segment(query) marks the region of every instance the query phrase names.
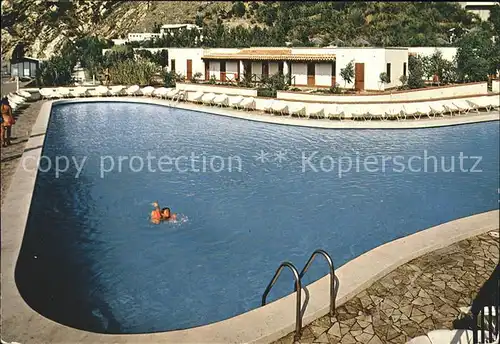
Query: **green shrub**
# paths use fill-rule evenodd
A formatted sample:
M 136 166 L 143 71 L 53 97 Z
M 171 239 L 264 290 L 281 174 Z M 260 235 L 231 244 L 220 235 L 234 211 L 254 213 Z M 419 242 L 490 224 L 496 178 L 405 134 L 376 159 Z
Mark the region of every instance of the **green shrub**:
M 192 77 L 190 81 L 193 83 L 197 83 L 202 76 L 202 73 L 200 72 L 196 72 L 198 73 L 195 73 Z
M 216 84 L 216 80 L 217 81 L 215 76 L 213 75 L 212 75 L 209 80 L 208 83 L 209 84 Z
M 54 56 L 46 61 L 42 63 L 37 71 L 36 78 L 38 86 L 62 86 L 69 85 L 72 81 L 72 73 L 74 65 L 70 59 L 67 59 L 60 56 Z
M 164 78 L 164 83 L 165 87 L 170 88 L 172 88 L 176 86 L 176 82 L 177 76 L 174 70 L 169 72 L 166 72 Z
M 124 84 L 129 85 L 133 84 L 142 85 L 146 85 L 150 84 L 150 82 L 155 72 L 156 66 L 149 61 L 145 60 L 140 60 L 136 61 L 132 60 L 126 60 L 118 62 L 110 68 L 110 78 L 112 83 L 117 84 Z
M 266 88 L 260 88 L 258 89 L 257 90 L 257 96 L 260 97 L 271 97 L 275 98 L 277 95 L 277 91 L 275 90 L 270 89 Z

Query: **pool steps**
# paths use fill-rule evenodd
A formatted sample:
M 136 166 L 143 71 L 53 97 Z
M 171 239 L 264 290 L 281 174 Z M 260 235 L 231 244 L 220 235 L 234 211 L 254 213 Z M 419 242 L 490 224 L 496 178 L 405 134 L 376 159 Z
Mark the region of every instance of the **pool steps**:
M 330 316 L 334 317 L 335 311 L 335 304 L 336 292 L 339 291 L 335 289 L 335 271 L 333 261 L 330 255 L 325 250 L 317 249 L 311 255 L 301 272 L 299 273 L 295 266 L 290 262 L 286 261 L 282 262 L 276 271 L 272 279 L 269 283 L 262 297 L 262 306 L 266 306 L 266 299 L 268 294 L 278 279 L 281 273 L 285 267 L 289 268 L 292 272 L 295 280 L 295 287 L 294 291 L 296 294 L 296 326 L 294 338 L 295 342 L 299 340 L 301 336 L 302 326 L 302 318 L 303 314 L 301 310 L 301 304 L 302 278 L 308 270 L 317 255 L 322 255 L 328 263 L 330 272 Z

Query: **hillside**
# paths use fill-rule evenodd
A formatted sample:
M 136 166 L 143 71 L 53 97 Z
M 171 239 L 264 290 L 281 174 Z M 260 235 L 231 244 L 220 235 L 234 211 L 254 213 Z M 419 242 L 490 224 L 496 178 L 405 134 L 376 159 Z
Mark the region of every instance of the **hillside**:
M 77 0 L 73 1 L 41 0 L 2 0 L 2 57 L 9 57 L 18 43 L 24 43 L 26 55 L 39 58 L 49 57 L 59 50 L 66 41 L 85 36 L 95 35 L 107 39 L 123 36 L 130 32 L 140 32 L 151 31 L 156 24 L 190 22 L 212 28 L 221 23 L 227 27 L 241 26 L 246 27 L 268 27 L 279 42 L 290 41 L 294 46 L 355 45 L 399 46 L 432 45 L 447 45 L 450 41 L 450 29 L 454 28 L 457 35 L 474 25 L 475 17 L 464 11 L 457 3 L 424 2 L 398 2 L 394 3 L 372 2 L 314 2 L 300 1 L 278 2 L 271 1 L 238 3 L 232 2 L 201 1 L 99 1 Z

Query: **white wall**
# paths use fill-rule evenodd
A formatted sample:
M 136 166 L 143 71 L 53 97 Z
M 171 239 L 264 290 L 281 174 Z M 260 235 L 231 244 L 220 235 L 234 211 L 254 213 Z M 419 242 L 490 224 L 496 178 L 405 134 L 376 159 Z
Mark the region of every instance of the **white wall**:
M 283 100 L 310 101 L 340 103 L 382 102 L 387 101 L 423 100 L 430 99 L 478 95 L 483 95 L 487 94 L 487 82 L 476 83 L 445 87 L 437 87 L 428 89 L 399 92 L 388 94 L 356 95 L 331 95 L 311 94 L 294 92 L 278 91 L 277 98 Z
M 292 82 L 294 81 L 292 77 L 295 77 L 295 84 L 298 85 L 307 85 L 307 65 L 308 64 L 304 63 L 291 62 L 291 66 Z
M 353 63 L 364 63 L 364 86 L 365 90 L 379 90 L 379 77 L 380 73 L 385 72 L 386 67 L 385 64 L 385 49 L 381 48 L 336 48 L 336 82 L 339 83 L 340 87 L 353 88 L 355 79 L 352 83 L 344 84 L 344 81 L 340 73 L 341 69 L 345 68 L 348 63 L 354 59 Z
M 496 93 L 500 92 L 500 80 L 492 80 L 492 91 Z
M 174 59 L 176 67 L 176 72 L 181 74 L 186 77 L 187 73 L 187 60 L 190 59 L 192 60 L 192 71 L 193 75 L 196 73 L 202 73 L 202 78 L 204 78 L 204 63 L 202 59 L 203 53 L 203 49 L 199 48 L 168 48 L 168 55 L 169 63 L 168 70 L 171 71 L 171 60 Z
M 400 78 L 403 74 L 403 64 L 406 63 L 407 69 L 406 74 L 408 77 L 408 54 L 407 50 L 395 49 L 385 49 L 385 63 L 391 63 L 391 82 L 387 84 L 382 84 L 381 87 L 382 90 L 389 88 L 393 88 L 401 85 Z M 384 68 L 384 73 L 386 70 Z M 380 78 L 378 74 L 379 80 Z
M 332 70 L 332 64 L 330 63 L 317 63 L 315 67 L 315 82 L 316 86 L 331 86 L 331 82 L 332 76 L 331 78 Z

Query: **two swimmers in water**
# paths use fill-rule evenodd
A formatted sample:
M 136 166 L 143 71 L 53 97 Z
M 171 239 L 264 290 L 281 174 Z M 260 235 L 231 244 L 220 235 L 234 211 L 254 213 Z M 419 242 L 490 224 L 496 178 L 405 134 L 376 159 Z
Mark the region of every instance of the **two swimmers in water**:
M 175 213 L 171 213 L 170 208 L 166 207 L 167 208 L 160 209 L 158 202 L 155 202 L 151 204 L 153 205 L 155 209 L 151 212 L 151 220 L 154 224 L 158 224 L 162 221 L 175 221 L 177 217 Z

